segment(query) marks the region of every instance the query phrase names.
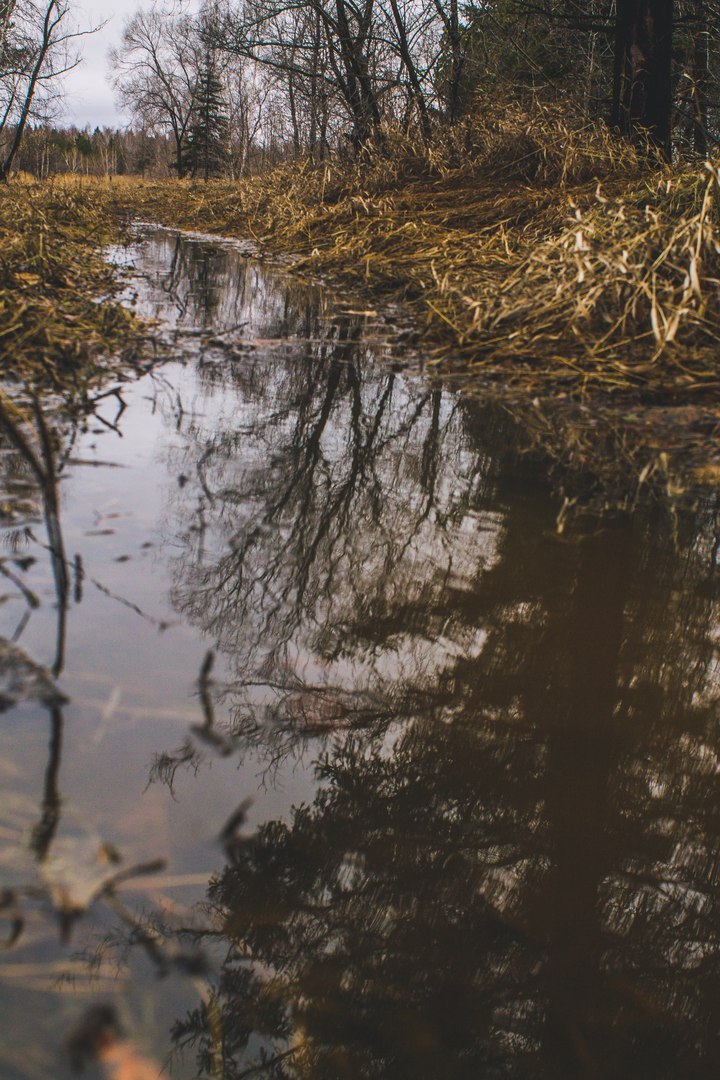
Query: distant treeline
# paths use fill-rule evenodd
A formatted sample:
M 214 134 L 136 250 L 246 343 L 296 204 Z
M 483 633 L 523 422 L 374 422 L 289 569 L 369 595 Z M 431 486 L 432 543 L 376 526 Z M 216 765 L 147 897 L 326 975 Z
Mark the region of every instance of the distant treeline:
M 66 173 L 91 176 L 136 176 L 161 179 L 175 176 L 173 140 L 162 132 L 102 127 L 93 129 L 38 124 L 27 128 L 15 160 L 15 169 L 39 179 Z M 292 146 L 282 140 L 271 140 L 248 149 L 239 147 L 229 138 L 221 167 L 212 169 L 214 175 L 219 173 L 229 178 L 261 170 L 286 160 L 293 152 Z

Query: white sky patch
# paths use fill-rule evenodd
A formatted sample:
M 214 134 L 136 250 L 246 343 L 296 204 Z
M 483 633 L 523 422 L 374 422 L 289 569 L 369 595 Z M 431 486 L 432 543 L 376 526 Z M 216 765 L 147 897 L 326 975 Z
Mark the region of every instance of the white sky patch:
M 82 64 L 65 78 L 65 102 L 60 122 L 81 128 L 98 126 L 125 127 L 130 119 L 118 109 L 115 102 L 115 93 L 109 82 L 110 71 L 108 57 L 109 50 L 119 44 L 125 22 L 138 8 L 150 6 L 140 0 L 113 0 L 109 3 L 98 0 L 78 0 L 72 6 L 72 22 L 82 29 L 106 23 L 97 33 L 79 39 L 76 43 L 82 56 Z M 187 9 L 196 5 L 186 4 Z

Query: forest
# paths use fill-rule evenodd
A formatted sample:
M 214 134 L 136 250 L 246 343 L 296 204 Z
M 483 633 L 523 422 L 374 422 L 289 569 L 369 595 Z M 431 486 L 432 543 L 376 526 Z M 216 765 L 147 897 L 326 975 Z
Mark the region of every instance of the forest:
M 502 103 L 531 109 L 551 103 L 565 110 L 574 123 L 605 121 L 609 128 L 668 159 L 691 153 L 703 156 L 716 143 L 718 6 L 706 0 L 584 0 L 557 0 L 542 5 L 511 0 L 462 4 L 454 0 L 312 0 L 288 3 L 266 0 L 203 4 L 198 13 L 182 3 L 141 6 L 124 26 L 121 41 L 108 57 L 108 73 L 131 124 L 125 131 L 75 131 L 58 128 L 51 122 L 58 78 L 73 62 L 77 39 L 70 5 L 57 1 L 44 5 L 31 0 L 4 0 L 0 21 L 0 119 L 5 175 L 14 163 L 39 177 L 58 172 L 129 173 L 187 176 L 226 175 L 236 177 L 290 157 L 315 159 L 393 153 L 393 136 L 402 136 L 424 146 Z

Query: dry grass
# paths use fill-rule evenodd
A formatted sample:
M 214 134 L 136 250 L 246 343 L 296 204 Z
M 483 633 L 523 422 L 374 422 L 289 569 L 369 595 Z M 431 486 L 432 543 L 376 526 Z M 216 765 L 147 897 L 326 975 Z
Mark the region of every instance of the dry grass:
M 296 269 L 380 301 L 401 301 L 422 333 L 427 364 L 443 375 L 456 375 L 467 389 L 501 395 L 531 442 L 579 470 L 610 473 L 608 462 L 643 484 L 653 479 L 675 492 L 683 485 L 674 464 L 682 455 L 700 485 L 717 485 L 720 469 L 710 450 L 720 429 L 720 217 L 720 176 L 714 164 L 695 162 L 670 169 L 613 138 L 603 126 L 577 124 L 555 108 L 533 112 L 496 107 L 425 149 L 392 132 L 383 155 L 366 162 L 294 163 L 239 182 L 168 182 L 72 180 L 42 189 L 26 183 L 0 193 L 0 339 L 5 347 L 6 371 L 30 367 L 59 380 L 77 365 L 84 370 L 128 333 L 128 317 L 112 304 L 96 306 L 91 299 L 107 287 L 107 271 L 96 251 L 112 232 L 112 214 L 255 239 L 268 251 L 292 256 Z
M 296 267 L 380 296 L 407 301 L 422 317 L 434 363 L 473 373 L 482 383 L 501 383 L 529 393 L 643 390 L 674 398 L 718 393 L 717 347 L 720 336 L 720 179 L 715 166 L 699 163 L 671 170 L 617 141 L 601 126 L 574 126 L 556 111 L 543 110 L 531 115 L 505 110 L 453 132 L 453 137 L 422 152 L 396 138 L 393 155 L 370 164 L 290 165 L 242 182 L 135 184 L 116 192 L 118 204 L 135 213 L 171 224 L 258 238 L 270 250 L 294 253 Z
M 100 189 L 83 189 L 75 185 L 16 183 L 0 188 L 0 355 L 2 377 L 67 391 L 69 385 L 85 383 L 105 360 L 127 344 L 133 325 L 132 314 L 109 298 L 115 287 L 115 279 L 102 254 L 102 247 L 117 236 L 117 230 Z

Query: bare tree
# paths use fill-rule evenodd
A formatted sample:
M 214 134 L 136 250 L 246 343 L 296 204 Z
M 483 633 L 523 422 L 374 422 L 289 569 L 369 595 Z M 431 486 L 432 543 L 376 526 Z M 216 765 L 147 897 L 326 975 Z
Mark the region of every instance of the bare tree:
M 125 26 L 121 45 L 109 55 L 114 71 L 113 84 L 118 92 L 119 101 L 140 123 L 144 130 L 170 132 L 174 146 L 174 167 L 181 178 L 184 173 L 183 156 L 193 113 L 199 73 L 205 53 L 197 22 L 178 5 L 163 7 L 155 4 L 146 10 L 139 10 Z
M 331 130 L 337 140 L 343 133 L 357 150 L 371 142 L 381 141 L 386 124 L 414 124 L 422 136 L 429 139 L 434 115 L 453 123 L 461 113 L 461 86 L 468 46 L 467 17 L 457 0 L 241 0 L 240 4 L 228 0 L 213 7 L 207 30 L 217 47 L 273 72 L 278 84 L 283 86 L 293 145 L 297 151 L 302 143 L 317 157 L 318 132 Z
M 355 147 L 359 148 L 380 135 L 386 101 L 401 87 L 402 47 L 410 45 L 406 37 L 401 40 L 378 0 L 247 0 L 240 8 L 217 9 L 208 29 L 218 46 L 231 54 L 253 62 L 272 72 L 284 86 L 294 142 L 299 143 L 304 111 L 313 140 L 317 140 L 319 128 L 327 129 L 328 103 L 332 104 L 339 130 L 345 129 Z
M 261 130 L 264 112 L 271 108 L 272 82 L 254 67 L 230 58 L 223 70 L 228 106 L 228 117 L 230 129 L 230 170 L 233 177 L 237 178 L 246 172 L 253 146 Z
M 94 31 L 73 29 L 69 24 L 70 6 L 65 0 L 47 0 L 39 4 L 29 0 L 8 0 L 0 5 L 0 136 L 10 133 L 0 152 L 0 183 L 8 180 L 29 120 L 39 115 L 38 109 L 41 104 L 46 107 L 58 87 L 58 80 L 81 62 L 72 45 L 78 38 Z

